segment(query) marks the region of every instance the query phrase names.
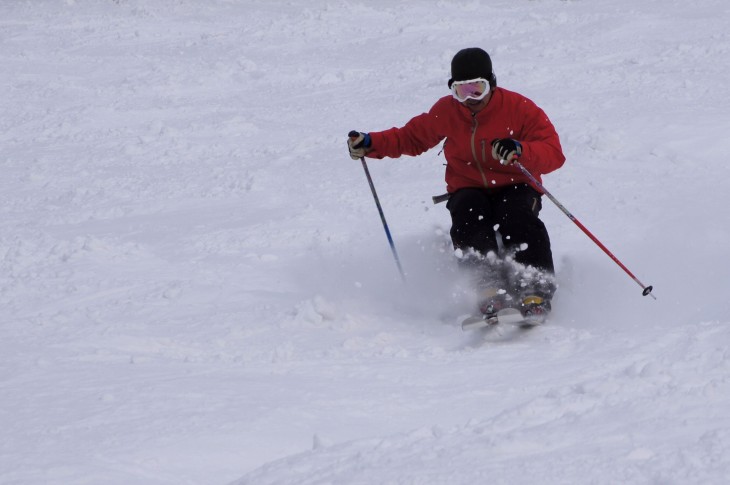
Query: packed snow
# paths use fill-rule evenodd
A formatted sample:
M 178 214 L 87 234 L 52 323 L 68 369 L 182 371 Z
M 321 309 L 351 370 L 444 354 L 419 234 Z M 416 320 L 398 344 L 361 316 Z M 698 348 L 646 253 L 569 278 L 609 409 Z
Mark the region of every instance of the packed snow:
M 730 482 L 730 205 L 727 200 L 730 94 L 730 4 L 725 0 L 645 0 L 345 1 L 42 0 L 0 2 L 0 425 L 0 484 L 356 484 L 593 483 L 725 484 Z M 455 268 L 446 209 L 430 200 L 445 190 L 440 147 L 418 157 L 367 162 L 408 279 L 402 284 L 361 165 L 346 154 L 346 133 L 398 127 L 446 94 L 451 56 L 471 45 L 490 51 L 500 85 L 528 96 L 547 112 L 560 134 L 567 161 L 563 168 L 544 177 L 545 186 L 645 284 L 654 286 L 655 302 L 546 198 L 542 215 L 551 234 L 559 287 L 548 324 L 525 332 L 509 326 L 464 333 L 460 327 L 463 282 Z

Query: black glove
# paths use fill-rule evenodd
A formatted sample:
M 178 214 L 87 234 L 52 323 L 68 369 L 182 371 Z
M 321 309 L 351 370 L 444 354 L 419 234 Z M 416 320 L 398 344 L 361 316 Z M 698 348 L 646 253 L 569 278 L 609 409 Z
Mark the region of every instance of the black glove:
M 358 160 L 365 156 L 370 151 L 371 145 L 371 139 L 369 133 L 362 133 L 354 130 L 349 132 L 347 142 L 350 156 L 354 160 Z
M 518 141 L 511 139 L 495 139 L 491 142 L 492 150 L 492 157 L 497 160 L 498 160 L 504 165 L 508 165 L 520 157 L 522 152 L 522 146 Z

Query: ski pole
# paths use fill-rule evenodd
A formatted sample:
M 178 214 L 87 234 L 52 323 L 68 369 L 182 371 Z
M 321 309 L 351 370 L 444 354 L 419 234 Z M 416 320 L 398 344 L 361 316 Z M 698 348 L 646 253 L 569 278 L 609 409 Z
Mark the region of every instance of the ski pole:
M 537 188 L 541 191 L 573 222 L 597 245 L 643 289 L 643 296 L 649 295 L 656 300 L 656 296 L 652 294 L 653 287 L 644 285 L 616 256 L 603 244 L 577 219 L 527 170 L 518 160 L 511 163 L 518 168 L 532 183 Z
M 364 157 L 360 157 L 361 162 L 379 213 L 393 256 L 401 277 L 404 283 L 407 281 L 399 259 L 391 234 L 387 223 L 369 171 Z M 352 131 L 348 136 L 352 138 L 357 137 L 360 133 Z

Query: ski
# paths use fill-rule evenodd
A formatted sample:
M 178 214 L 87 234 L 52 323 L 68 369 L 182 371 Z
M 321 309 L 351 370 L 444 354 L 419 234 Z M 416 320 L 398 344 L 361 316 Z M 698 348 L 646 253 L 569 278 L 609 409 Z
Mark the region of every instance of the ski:
M 493 327 L 497 325 L 514 325 L 523 328 L 531 328 L 543 324 L 546 317 L 545 315 L 523 315 L 518 309 L 512 308 L 506 308 L 490 315 L 485 314 L 469 316 L 462 320 L 461 325 L 463 331 L 470 331 L 482 328 Z

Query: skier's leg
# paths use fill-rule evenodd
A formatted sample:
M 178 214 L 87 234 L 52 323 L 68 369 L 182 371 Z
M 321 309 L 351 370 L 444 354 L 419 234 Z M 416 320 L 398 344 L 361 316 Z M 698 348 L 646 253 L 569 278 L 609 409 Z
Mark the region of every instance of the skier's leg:
M 485 191 L 477 188 L 465 188 L 459 190 L 450 196 L 447 206 L 451 216 L 452 225 L 450 233 L 454 248 L 467 253 L 472 250 L 484 255 L 492 251 L 496 253 L 498 248 L 494 228 L 494 216 L 489 197 Z
M 545 225 L 539 218 L 539 213 L 542 207 L 540 194 L 526 183 L 505 188 L 500 194 L 499 203 L 495 208 L 500 231 L 506 251 L 514 257 L 515 262 L 526 268 L 515 279 L 515 293 L 536 292 L 549 299 L 555 291 L 554 272 L 554 266 L 549 236 Z
M 494 202 L 494 195 L 485 190 L 474 188 L 464 188 L 452 194 L 447 205 L 452 217 L 451 235 L 454 248 L 463 252 L 459 261 L 462 270 L 473 280 L 470 284 L 476 291 L 477 305 L 483 313 L 490 314 L 507 305 L 505 298 L 511 298 L 507 293 L 507 278 L 505 264 L 498 256 L 497 236 L 494 229 L 495 223 L 493 206 Z

